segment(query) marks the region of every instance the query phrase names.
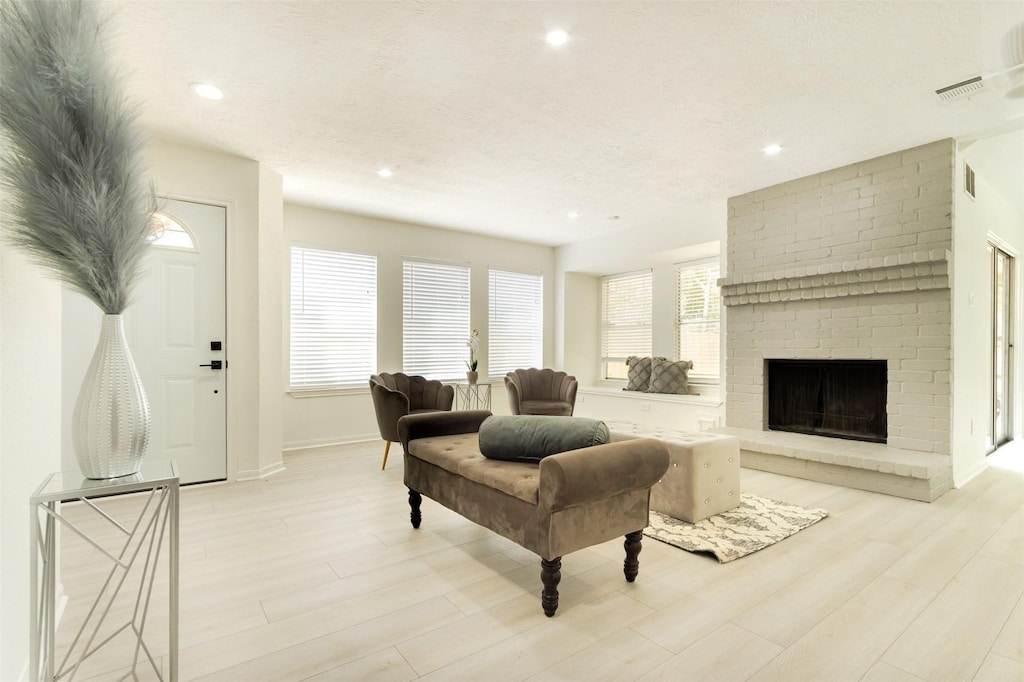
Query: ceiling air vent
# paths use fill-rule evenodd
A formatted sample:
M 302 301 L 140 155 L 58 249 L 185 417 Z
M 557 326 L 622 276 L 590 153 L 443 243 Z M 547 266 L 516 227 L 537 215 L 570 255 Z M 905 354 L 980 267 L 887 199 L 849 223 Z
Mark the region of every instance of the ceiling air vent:
M 935 91 L 937 96 L 944 101 L 955 100 L 975 94 L 986 89 L 986 83 L 980 75 L 975 77 L 952 85 L 941 88 Z
M 969 165 L 965 164 L 965 190 L 972 198 L 976 198 L 975 187 L 975 172 Z

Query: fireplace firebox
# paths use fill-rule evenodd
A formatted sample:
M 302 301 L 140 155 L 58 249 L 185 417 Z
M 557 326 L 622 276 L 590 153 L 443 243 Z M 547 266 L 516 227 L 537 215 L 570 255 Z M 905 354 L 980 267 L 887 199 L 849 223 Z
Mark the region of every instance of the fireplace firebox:
M 882 360 L 793 360 L 769 359 L 765 361 L 768 429 L 882 443 L 886 443 L 887 433 L 886 399 L 887 391 L 887 362 Z

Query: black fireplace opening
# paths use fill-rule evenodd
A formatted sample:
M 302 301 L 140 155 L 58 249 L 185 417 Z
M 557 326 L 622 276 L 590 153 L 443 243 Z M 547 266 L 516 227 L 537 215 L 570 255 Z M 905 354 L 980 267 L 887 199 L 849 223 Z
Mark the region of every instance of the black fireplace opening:
M 883 360 L 793 360 L 769 359 L 766 363 L 766 382 L 768 429 L 874 442 L 885 443 L 887 435 L 886 397 L 887 391 L 887 362 Z

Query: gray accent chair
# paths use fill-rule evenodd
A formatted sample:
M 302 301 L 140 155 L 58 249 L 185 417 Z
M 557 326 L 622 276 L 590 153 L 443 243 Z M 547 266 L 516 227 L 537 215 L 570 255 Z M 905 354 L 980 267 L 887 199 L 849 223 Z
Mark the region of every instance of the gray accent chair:
M 381 438 L 386 441 L 382 469 L 385 469 L 391 442 L 399 441 L 398 420 L 407 415 L 451 410 L 454 402 L 454 388 L 439 381 L 427 379 L 421 376 L 398 373 L 391 374 L 383 372 L 370 377 L 369 384 Z
M 507 374 L 504 380 L 508 396 L 509 407 L 512 414 L 560 416 L 572 416 L 574 409 L 578 384 L 576 378 L 564 372 L 550 369 L 528 368 L 530 369 L 517 369 Z

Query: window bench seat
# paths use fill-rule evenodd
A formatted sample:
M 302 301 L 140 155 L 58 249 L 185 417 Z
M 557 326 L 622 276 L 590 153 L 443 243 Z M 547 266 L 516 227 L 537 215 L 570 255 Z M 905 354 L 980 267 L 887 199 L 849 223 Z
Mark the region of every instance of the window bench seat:
M 613 387 L 580 387 L 577 392 L 577 396 L 584 395 L 606 396 L 634 400 L 645 400 L 667 402 L 671 403 L 713 406 L 720 406 L 722 402 L 717 395 L 717 387 L 707 387 L 714 391 L 715 395 L 711 396 L 701 395 L 686 395 L 659 393 L 647 393 L 636 391 L 628 391 Z M 702 386 L 699 390 L 705 390 Z
M 708 430 L 724 423 L 724 405 L 718 395 L 718 386 L 702 386 L 699 390 L 715 391 L 713 395 L 678 395 L 625 391 L 615 387 L 582 387 L 578 389 L 574 415 L 605 420 L 611 427 L 611 422 L 628 422 L 649 427 L 692 432 Z

